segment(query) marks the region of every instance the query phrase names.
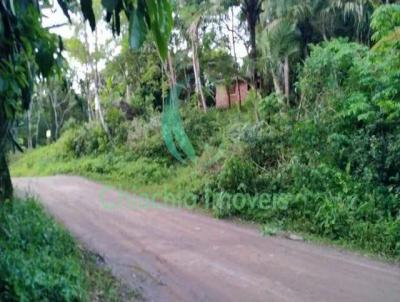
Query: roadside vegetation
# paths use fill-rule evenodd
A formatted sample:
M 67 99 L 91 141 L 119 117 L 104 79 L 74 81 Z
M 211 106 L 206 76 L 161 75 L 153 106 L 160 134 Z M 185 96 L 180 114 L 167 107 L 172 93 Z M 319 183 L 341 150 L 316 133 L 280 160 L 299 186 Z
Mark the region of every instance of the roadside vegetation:
M 97 257 L 82 249 L 65 229 L 47 215 L 39 204 L 31 199 L 24 200 L 16 199 L 12 203 L 8 202 L 0 205 L 0 301 L 7 301 L 134 301 L 139 296 L 135 293 L 129 290 L 113 277 L 110 272 L 103 268 L 98 263 Z
M 311 47 L 311 52 L 300 71 L 296 87 L 301 91 L 301 107 L 288 106 L 282 96 L 273 94 L 263 97 L 253 91 L 248 96 L 244 106 L 224 111 L 213 109 L 202 115 L 189 103 L 182 107 L 184 127 L 198 155 L 194 163 L 186 165 L 180 163 L 169 154 L 162 137 L 160 113 L 153 112 L 147 117 L 139 117 L 127 122 L 120 111 L 111 109 L 106 114 L 106 120 L 113 135 L 111 141 L 96 122 L 83 125 L 71 124 L 55 144 L 32 151 L 15 162 L 12 169 L 14 175 L 45 175 L 61 173 L 81 174 L 120 184 L 137 192 L 166 191 L 175 193 L 174 198 L 194 200 L 199 206 L 211 203 L 213 213 L 219 218 L 237 216 L 261 223 L 273 223 L 279 227 L 314 234 L 333 240 L 347 242 L 366 250 L 393 257 L 400 257 L 399 183 L 400 159 L 400 109 L 398 101 L 400 83 L 398 41 L 379 40 L 373 49 L 345 39 L 336 39 Z M 260 203 L 259 195 L 268 194 L 267 205 Z M 235 199 L 240 192 L 240 202 Z M 258 121 L 253 111 L 257 110 Z
M 155 46 L 147 41 L 141 50 L 130 51 L 128 39 L 119 40 L 121 52 L 111 58 L 105 44 L 92 54 L 85 46 L 84 28 L 77 26 L 77 36 L 65 42 L 68 53 L 90 70 L 80 82 L 80 91 L 67 100 L 74 77 L 39 83 L 29 116 L 22 116 L 23 123 L 17 128 L 21 142 L 27 150 L 25 155 L 10 155 L 12 176 L 66 174 L 80 174 L 121 186 L 139 193 L 160 193 L 164 201 L 169 198 L 163 192 L 173 193 L 173 199 L 208 208 L 219 218 L 238 217 L 259 223 L 317 236 L 391 258 L 400 259 L 400 6 L 396 4 L 383 4 L 378 1 L 300 1 L 227 1 L 215 8 L 207 1 L 176 1 L 175 30 L 166 64 L 161 64 Z M 177 84 L 180 89 L 182 127 L 191 141 L 197 156 L 194 160 L 188 158 L 183 162 L 176 159 L 165 141 L 163 118 L 169 89 Z M 252 87 L 244 100 L 229 105 L 227 109 L 216 108 L 216 89 L 223 83 L 228 89 L 243 79 Z M 239 22 L 246 24 L 248 56 L 239 64 L 233 42 L 241 36 Z M 53 131 L 52 143 L 46 141 L 45 132 L 49 128 Z M 106 67 L 98 73 L 99 58 L 103 58 Z M 185 153 L 176 139 L 178 152 Z M 228 28 L 224 31 L 219 28 L 221 24 Z M 129 25 L 122 23 L 122 30 Z

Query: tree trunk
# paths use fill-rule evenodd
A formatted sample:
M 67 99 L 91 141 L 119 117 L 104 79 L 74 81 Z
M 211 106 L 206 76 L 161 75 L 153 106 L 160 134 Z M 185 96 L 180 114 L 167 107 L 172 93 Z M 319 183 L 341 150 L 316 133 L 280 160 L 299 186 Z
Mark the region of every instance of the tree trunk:
M 93 62 L 92 57 L 90 60 L 92 64 L 92 71 L 94 68 L 95 78 L 95 110 L 97 115 L 104 130 L 109 137 L 110 133 L 107 125 L 105 121 L 100 101 L 99 94 L 99 82 L 100 80 L 98 70 L 98 64 L 97 59 L 96 57 L 94 61 L 94 65 L 93 67 Z M 98 53 L 98 39 L 97 28 L 96 26 L 95 33 L 95 53 Z
M 55 130 L 54 139 L 57 140 L 59 136 L 59 121 L 57 107 L 56 101 L 54 99 L 51 95 L 51 93 L 53 92 L 49 91 L 49 95 L 50 101 L 52 105 L 54 117 L 54 122 Z
M 7 199 L 11 199 L 13 191 L 11 179 L 6 158 L 6 149 L 7 137 L 9 128 L 9 124 L 5 118 L 5 113 L 0 106 L 0 203 Z
M 273 80 L 273 81 L 275 92 L 277 95 L 281 95 L 282 93 L 282 89 L 280 83 L 279 77 L 277 76 L 276 71 L 272 69 L 271 72 Z
M 199 98 L 199 105 L 203 107 L 203 109 L 206 113 L 207 107 L 203 90 L 201 79 L 201 75 L 199 59 L 198 54 L 198 29 L 201 19 L 200 17 L 198 20 L 194 21 L 191 25 L 189 29 L 189 33 L 191 38 L 192 50 L 192 58 L 195 80 L 196 92 Z
M 86 22 L 83 22 L 84 34 L 85 46 L 88 56 L 87 54 L 85 65 L 85 76 L 86 94 L 86 98 L 88 109 L 87 114 L 88 112 L 88 119 L 90 123 L 94 118 L 94 115 L 92 109 L 92 107 L 90 101 L 91 100 L 90 85 L 91 79 L 89 75 L 89 64 L 93 73 L 93 65 L 91 61 L 90 55 L 90 51 L 89 42 L 87 31 Z
M 97 116 L 100 121 L 100 123 L 102 126 L 107 135 L 109 135 L 109 130 L 104 118 L 103 112 L 101 106 L 98 90 L 98 88 L 96 88 L 95 97 L 95 108 Z
M 250 39 L 251 51 L 250 55 L 252 62 L 252 71 L 253 83 L 254 89 L 257 89 L 257 59 L 256 40 L 256 31 L 255 24 L 250 24 L 248 25 L 252 27 L 249 28 L 250 34 Z
M 60 129 L 59 122 L 59 118 L 57 109 L 57 94 L 53 95 L 53 92 L 50 85 L 47 86 L 49 91 L 48 93 L 50 102 L 53 110 L 54 124 L 55 129 L 54 136 L 54 140 L 57 140 L 59 137 L 59 127 Z
M 39 143 L 39 130 L 41 118 L 41 112 L 39 107 L 38 109 L 38 113 L 36 126 L 35 139 L 35 148 L 38 147 Z
M 232 25 L 231 23 L 232 28 L 231 32 L 232 38 L 232 45 L 234 60 L 235 64 L 238 64 L 237 59 L 236 47 L 236 43 L 234 29 L 235 24 L 234 21 L 234 11 L 232 6 L 231 9 L 231 19 Z M 239 92 L 239 108 L 241 108 L 242 98 L 241 94 L 241 90 L 239 88 L 238 94 Z M 239 86 L 239 79 L 238 72 L 236 72 L 236 84 L 238 88 Z
M 185 87 L 188 92 L 187 94 L 186 92 L 186 103 L 190 102 L 190 83 L 188 77 L 186 68 L 183 68 L 184 75 L 185 81 Z
M 130 76 L 128 71 L 128 69 L 129 71 L 127 62 L 125 62 L 125 69 L 124 74 L 126 85 L 126 92 L 125 99 L 126 103 L 130 104 L 131 100 L 131 88 L 129 82 Z
M 176 77 L 176 75 L 174 65 L 173 56 L 170 49 L 169 51 L 168 49 L 167 63 L 164 68 L 167 75 L 170 86 L 171 87 L 175 87 L 177 82 Z
M 227 94 L 228 100 L 228 108 L 231 108 L 231 99 L 230 88 L 229 84 L 226 86 L 225 86 Z
M 287 99 L 287 104 L 289 104 L 290 92 L 290 75 L 289 64 L 289 60 L 288 56 L 285 56 L 284 63 L 284 73 L 285 91 L 285 95 Z
M 0 202 L 4 202 L 5 200 L 13 198 L 12 197 L 13 191 L 11 179 L 9 170 L 6 158 L 5 152 L 0 152 Z
M 247 0 L 243 2 L 242 10 L 246 17 L 246 21 L 250 36 L 250 48 L 251 46 L 250 56 L 252 63 L 252 77 L 254 89 L 258 89 L 258 81 L 257 60 L 256 27 L 259 17 L 260 12 L 261 14 L 261 6 L 262 0 Z
M 173 58 L 173 54 L 172 54 L 170 49 L 168 49 L 167 60 L 167 61 L 162 63 L 162 72 L 166 75 L 170 89 L 171 93 L 175 88 L 176 90 L 177 82 L 175 70 Z M 165 99 L 164 93 L 164 89 L 161 90 L 163 90 L 162 105 L 163 111 L 165 107 L 164 99 Z M 172 102 L 171 98 L 170 101 L 169 105 L 172 105 L 171 100 Z M 180 96 L 176 95 L 177 99 Z M 163 74 L 162 79 L 165 78 Z M 175 101 L 179 101 L 177 100 L 173 100 L 175 104 Z
M 28 133 L 27 144 L 29 149 L 32 149 L 33 147 L 32 139 L 32 135 L 31 118 L 31 106 L 27 111 L 27 119 Z
M 125 99 L 126 103 L 128 103 L 129 104 L 131 100 L 131 95 L 130 86 L 128 83 L 126 86 L 126 94 Z
M 251 49 L 250 56 L 252 63 L 252 81 L 253 87 L 257 92 L 258 86 L 258 77 L 257 64 L 256 31 L 256 27 L 261 11 L 262 0 L 247 0 L 242 2 L 242 10 L 245 14 L 248 28 L 250 35 L 250 43 Z M 255 115 L 256 121 L 259 122 L 259 116 L 256 103 L 254 103 Z

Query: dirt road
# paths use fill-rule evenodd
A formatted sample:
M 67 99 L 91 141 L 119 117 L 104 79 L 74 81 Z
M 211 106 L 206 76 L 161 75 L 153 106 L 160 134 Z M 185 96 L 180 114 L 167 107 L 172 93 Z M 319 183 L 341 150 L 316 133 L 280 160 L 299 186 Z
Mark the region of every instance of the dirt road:
M 14 183 L 19 190 L 29 191 L 39 197 L 48 210 L 68 228 L 85 246 L 101 255 L 116 275 L 135 287 L 139 286 L 147 300 L 154 301 L 303 301 L 336 301 L 376 301 L 381 302 L 400 301 L 400 267 L 374 261 L 330 248 L 279 238 L 263 237 L 256 229 L 218 220 L 182 209 L 162 207 L 130 194 L 115 190 L 79 177 L 56 176 L 43 178 L 14 178 Z

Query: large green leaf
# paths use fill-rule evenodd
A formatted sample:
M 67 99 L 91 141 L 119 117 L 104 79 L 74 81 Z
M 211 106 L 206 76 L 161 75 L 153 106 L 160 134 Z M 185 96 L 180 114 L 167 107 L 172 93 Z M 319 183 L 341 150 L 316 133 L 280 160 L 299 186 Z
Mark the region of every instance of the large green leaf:
M 147 0 L 146 4 L 148 8 L 148 12 L 150 21 L 150 28 L 153 34 L 154 39 L 159 51 L 161 57 L 165 60 L 167 57 L 169 40 L 173 25 L 172 8 L 169 0 Z
M 118 36 L 120 33 L 121 25 L 120 21 L 120 17 L 119 13 L 115 12 L 115 29 L 117 33 Z
M 68 19 L 71 24 L 71 19 L 69 13 L 68 3 L 66 1 L 62 0 L 57 0 L 58 3 L 62 10 L 64 14 Z
M 165 60 L 167 57 L 169 40 L 173 24 L 172 9 L 169 0 L 139 0 L 136 8 L 131 11 L 130 16 L 130 46 L 135 49 L 141 47 L 149 30 L 151 32 L 160 54 L 161 58 Z
M 48 77 L 50 74 L 53 66 L 55 62 L 53 55 L 54 54 L 56 49 L 55 45 L 49 45 L 45 43 L 41 43 L 36 54 L 36 62 L 39 68 L 40 73 L 45 77 Z
M 82 12 L 84 17 L 85 21 L 88 20 L 90 25 L 91 29 L 94 30 L 96 26 L 96 22 L 95 17 L 92 6 L 92 0 L 80 0 Z
M 138 7 L 131 12 L 130 16 L 129 37 L 129 41 L 130 45 L 133 49 L 137 49 L 141 47 L 144 42 L 146 38 L 147 32 L 147 26 L 145 20 L 145 13 L 144 9 L 145 9 L 144 5 L 138 5 Z
M 106 10 L 108 12 L 112 12 L 116 8 L 118 1 L 119 0 L 101 0 L 101 2 L 103 6 Z

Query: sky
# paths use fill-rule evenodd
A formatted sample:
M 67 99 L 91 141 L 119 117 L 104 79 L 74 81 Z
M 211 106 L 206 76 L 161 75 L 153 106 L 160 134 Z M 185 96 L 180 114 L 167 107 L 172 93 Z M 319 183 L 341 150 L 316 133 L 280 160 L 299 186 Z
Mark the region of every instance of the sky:
M 74 26 L 69 23 L 67 18 L 64 14 L 56 1 L 54 1 L 52 9 L 44 9 L 43 12 L 42 25 L 48 28 L 57 25 L 63 24 L 63 26 L 51 28 L 49 31 L 60 36 L 65 40 L 71 38 L 75 35 Z M 72 70 L 75 72 L 77 78 L 73 82 L 73 87 L 76 92 L 80 90 L 79 80 L 85 80 L 85 70 L 84 66 L 66 52 L 64 50 L 63 54 Z M 107 45 L 109 40 L 113 38 L 112 33 L 104 21 L 100 20 L 97 24 L 98 38 L 98 45 Z M 90 52 L 94 52 L 95 46 L 94 34 L 90 28 L 88 22 L 86 22 Z M 98 63 L 99 70 L 102 70 L 106 64 L 106 59 L 101 59 Z M 79 24 L 80 21 L 77 15 L 70 14 L 73 23 Z M 112 56 L 118 55 L 121 47 L 112 46 L 108 45 L 114 49 Z
M 53 3 L 53 8 L 49 9 L 44 9 L 43 12 L 42 24 L 44 27 L 48 27 L 60 24 L 68 23 L 68 20 L 63 13 L 59 6 L 57 2 L 56 1 L 54 5 Z M 64 38 L 71 38 L 73 34 L 73 31 L 71 26 L 62 26 L 62 27 L 51 29 L 51 33 L 52 32 L 59 35 Z

